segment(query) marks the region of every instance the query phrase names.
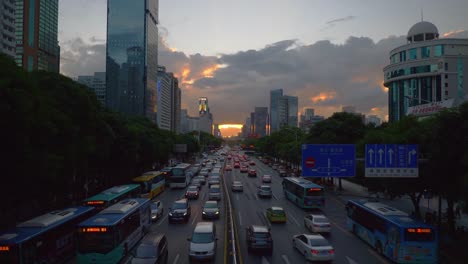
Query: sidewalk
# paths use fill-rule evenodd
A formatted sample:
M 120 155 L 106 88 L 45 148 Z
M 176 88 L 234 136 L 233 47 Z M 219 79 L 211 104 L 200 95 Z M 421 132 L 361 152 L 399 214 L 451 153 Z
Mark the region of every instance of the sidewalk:
M 391 206 L 396 208 L 409 214 L 414 211 L 413 203 L 410 198 L 406 195 L 402 197 L 398 198 L 392 199 L 385 198 L 382 193 L 377 194 L 378 198 L 375 194 L 369 194 L 367 188 L 355 183 L 342 179 L 342 185 L 343 191 L 338 191 L 339 185 L 338 179 L 334 181 L 336 192 L 335 190 L 336 195 L 340 197 L 344 200 L 353 199 L 363 199 L 376 198 L 380 201 Z M 419 206 L 420 206 L 421 214 L 423 215 L 427 212 L 438 212 L 438 197 L 434 197 L 431 199 L 421 199 Z M 460 218 L 455 219 L 456 221 L 456 226 L 463 226 L 468 229 L 468 214 L 462 213 Z M 445 200 L 442 200 L 442 212 L 446 212 L 447 204 Z

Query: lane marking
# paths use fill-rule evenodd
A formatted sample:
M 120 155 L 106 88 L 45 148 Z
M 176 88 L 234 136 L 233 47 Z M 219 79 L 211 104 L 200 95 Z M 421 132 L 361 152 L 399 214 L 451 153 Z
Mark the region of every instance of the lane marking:
M 278 200 L 278 198 L 273 194 L 272 194 L 274 198 L 274 199 Z
M 264 264 L 270 264 L 267 259 L 263 256 L 262 257 L 261 263 Z
M 287 256 L 286 255 L 282 255 L 282 257 L 286 264 L 290 264 L 290 263 Z
M 168 216 L 169 215 L 165 215 L 162 219 L 161 218 L 158 224 L 157 222 L 157 226 L 160 226 L 165 220 Z
M 239 201 L 239 195 L 236 194 L 236 200 Z
M 206 193 L 204 191 L 202 194 L 202 198 L 201 196 L 202 200 L 204 200 L 205 196 Z
M 295 217 L 291 214 L 292 215 L 290 215 L 292 219 L 293 219 L 296 224 L 296 225 L 300 227 L 299 223 L 298 222 Z
M 193 226 L 195 221 L 196 221 L 198 214 L 197 212 L 193 218 L 191 225 Z
M 173 262 L 173 264 L 176 264 L 177 263 L 179 258 L 179 254 L 177 254 Z
M 388 264 L 389 262 L 384 259 L 383 258 L 383 257 L 378 254 L 372 249 L 369 248 L 367 249 L 370 254 L 374 256 L 378 261 L 379 259 L 379 262 L 384 264 Z
M 239 220 L 239 225 L 242 226 L 242 220 L 240 211 L 238 212 Z
M 350 258 L 351 257 L 346 256 L 346 258 L 349 263 L 350 264 L 359 264 L 357 262 Z

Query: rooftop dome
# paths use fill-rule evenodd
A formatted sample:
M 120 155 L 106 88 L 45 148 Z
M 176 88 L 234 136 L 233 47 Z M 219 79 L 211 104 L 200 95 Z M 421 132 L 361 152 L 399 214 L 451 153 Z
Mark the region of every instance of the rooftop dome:
M 439 35 L 438 30 L 436 26 L 430 22 L 425 21 L 421 21 L 412 26 L 408 32 L 407 37 L 408 41 L 413 42 L 428 40 L 432 40 L 433 39 L 438 38 Z

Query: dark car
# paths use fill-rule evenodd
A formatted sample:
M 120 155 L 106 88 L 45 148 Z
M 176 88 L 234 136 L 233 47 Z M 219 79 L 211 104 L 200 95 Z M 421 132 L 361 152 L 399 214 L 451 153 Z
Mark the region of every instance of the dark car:
M 163 234 L 157 233 L 159 234 L 149 234 L 143 238 L 143 239 L 136 249 L 131 262 L 133 264 L 166 264 L 168 261 L 168 242 L 166 236 Z
M 257 175 L 257 173 L 255 169 L 250 169 L 248 172 L 248 176 L 251 177 L 256 177 Z
M 250 225 L 250 226 L 246 228 L 246 238 L 247 242 L 248 252 L 252 252 L 254 250 L 264 250 L 268 252 L 268 254 L 272 254 L 273 248 L 273 240 L 270 231 L 270 229 L 265 226 L 254 225 Z
M 183 221 L 187 222 L 190 218 L 191 212 L 191 208 L 189 204 L 187 199 L 182 199 L 175 201 L 170 209 L 168 216 L 169 216 L 169 222 L 179 221 Z
M 220 209 L 217 201 L 212 201 L 208 200 L 210 201 L 206 201 L 203 207 L 202 215 L 202 219 L 210 219 L 214 218 L 219 219 L 220 217 Z
M 199 195 L 199 188 L 197 186 L 193 185 L 192 185 L 188 187 L 185 193 L 185 197 L 188 199 L 198 199 Z

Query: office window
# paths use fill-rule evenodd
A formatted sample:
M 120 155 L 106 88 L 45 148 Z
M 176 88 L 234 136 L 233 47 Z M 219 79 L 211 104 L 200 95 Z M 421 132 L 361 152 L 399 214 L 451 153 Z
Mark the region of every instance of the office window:
M 411 49 L 409 51 L 409 60 L 413 60 L 417 59 L 417 49 L 415 48 Z
M 430 56 L 430 47 L 421 47 L 421 57 L 424 58 L 429 58 Z
M 434 56 L 439 57 L 439 56 L 443 56 L 444 54 L 444 45 L 438 45 L 434 46 Z

